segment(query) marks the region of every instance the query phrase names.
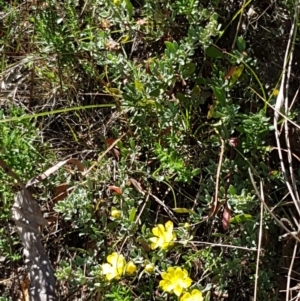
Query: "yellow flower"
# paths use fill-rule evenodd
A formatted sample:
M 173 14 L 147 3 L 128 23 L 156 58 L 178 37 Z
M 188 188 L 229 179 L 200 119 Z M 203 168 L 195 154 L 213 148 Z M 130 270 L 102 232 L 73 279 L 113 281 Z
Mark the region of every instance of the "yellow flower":
M 202 292 L 196 289 L 195 289 L 190 293 L 186 292 L 180 299 L 180 301 L 203 301 Z
M 111 217 L 116 218 L 116 219 L 120 217 L 121 215 L 121 211 L 116 209 L 115 207 L 112 207 L 111 211 L 110 215 L 111 213 Z
M 126 273 L 130 275 L 131 275 L 136 271 L 136 267 L 133 262 L 130 261 L 127 265 L 126 261 L 123 255 L 118 254 L 117 252 L 113 252 L 112 254 L 107 257 L 107 263 L 102 264 L 101 269 L 102 267 L 102 272 L 106 277 L 104 278 L 109 281 L 113 279 L 118 279 Z
M 152 272 L 153 274 L 154 269 L 154 265 L 152 264 L 147 264 L 145 267 L 145 271 L 151 274 Z
M 168 221 L 165 225 L 159 224 L 155 227 L 152 230 L 153 235 L 157 237 L 154 237 L 150 238 L 151 243 L 152 241 L 151 248 L 153 250 L 159 247 L 163 249 L 166 249 L 174 244 L 173 240 L 176 240 L 176 235 L 173 231 L 173 225 L 172 221 Z
M 164 291 L 169 293 L 173 293 L 179 297 L 182 293 L 185 288 L 186 289 L 191 286 L 192 282 L 192 281 L 188 276 L 188 272 L 184 269 L 179 268 L 181 267 L 169 267 L 167 271 L 168 272 L 163 272 L 161 275 L 163 279 L 163 280 L 160 281 L 159 285 Z

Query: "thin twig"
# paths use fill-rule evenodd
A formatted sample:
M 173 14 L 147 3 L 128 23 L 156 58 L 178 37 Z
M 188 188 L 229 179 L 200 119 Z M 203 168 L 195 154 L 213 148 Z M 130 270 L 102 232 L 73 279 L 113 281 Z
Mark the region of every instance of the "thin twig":
M 188 241 L 191 243 L 195 245 L 208 245 L 212 247 L 219 247 L 230 248 L 243 250 L 257 252 L 257 249 L 255 248 L 242 247 L 237 245 L 231 245 L 219 243 L 214 243 L 198 241 Z
M 231 49 L 234 50 L 234 48 L 237 38 L 238 33 L 240 29 L 242 23 L 242 19 L 245 7 L 245 4 L 246 0 L 243 0 L 243 2 L 241 10 L 239 19 L 235 33 L 235 36 L 232 44 Z
M 258 242 L 257 257 L 256 266 L 255 279 L 254 292 L 254 296 L 253 301 L 256 301 L 257 299 L 258 277 L 259 279 L 259 265 L 260 261 L 261 245 L 262 240 L 263 224 L 263 219 L 264 207 L 262 202 L 261 203 L 260 220 L 259 235 Z M 262 181 L 260 181 L 260 188 L 261 196 L 262 200 L 264 200 L 263 185 Z
M 216 175 L 215 193 L 214 198 L 213 211 L 210 216 L 214 216 L 215 215 L 217 210 L 218 210 L 218 198 L 219 188 L 220 176 L 223 159 L 225 147 L 225 143 L 217 129 L 215 129 L 215 130 L 218 135 L 221 142 L 221 150 L 218 165 Z
M 289 301 L 289 293 L 291 293 L 290 291 L 290 287 L 291 275 L 294 263 L 294 262 L 296 255 L 298 246 L 298 242 L 296 242 L 294 248 L 292 259 L 290 265 L 287 278 L 287 286 L 286 297 L 286 301 Z

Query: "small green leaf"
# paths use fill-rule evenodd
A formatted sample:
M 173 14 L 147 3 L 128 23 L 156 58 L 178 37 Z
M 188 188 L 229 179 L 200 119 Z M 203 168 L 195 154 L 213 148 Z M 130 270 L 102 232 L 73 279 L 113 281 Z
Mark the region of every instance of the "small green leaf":
M 241 52 L 245 51 L 246 47 L 246 43 L 244 39 L 242 38 L 244 37 L 239 36 L 241 37 L 238 37 L 236 42 L 238 50 Z
M 214 94 L 217 99 L 222 106 L 225 106 L 226 101 L 226 97 L 225 90 L 223 88 L 219 87 L 214 87 L 213 92 L 214 90 Z
M 206 55 L 211 58 L 222 58 L 224 57 L 222 51 L 217 48 L 213 46 L 208 47 L 205 51 Z
M 239 214 L 241 215 L 237 215 L 231 218 L 230 221 L 231 224 L 237 224 L 248 221 L 254 221 L 254 219 L 252 215 L 248 214 Z
M 136 148 L 135 143 L 133 139 L 132 138 L 129 142 L 131 149 L 135 150 Z
M 201 168 L 197 168 L 193 170 L 192 171 L 192 176 L 195 176 L 199 174 L 201 170 L 199 169 Z
M 176 98 L 181 102 L 185 103 L 187 101 L 187 97 L 183 94 L 179 92 L 177 93 L 176 94 Z
M 201 78 L 199 77 L 195 79 L 195 83 L 199 85 L 206 85 L 207 83 L 207 79 Z
M 183 77 L 187 77 L 191 75 L 195 72 L 196 66 L 194 63 L 189 63 L 185 65 L 183 71 L 182 70 L 182 75 Z
M 210 118 L 214 117 L 215 113 L 215 109 L 217 104 L 215 101 L 210 107 L 208 112 L 207 115 L 207 119 L 212 119 Z
M 232 196 L 236 194 L 236 190 L 235 190 L 234 186 L 230 185 L 228 189 L 229 194 Z
M 160 88 L 158 88 L 153 90 L 148 94 L 152 97 L 158 97 L 161 93 L 160 92 Z
M 237 81 L 241 75 L 244 69 L 244 65 L 242 64 L 238 66 L 233 73 L 230 80 L 230 87 L 232 87 Z
M 133 14 L 133 6 L 131 2 L 129 1 L 131 0 L 123 0 L 125 1 L 126 9 L 127 10 L 129 19 L 131 19 L 131 18 Z
M 137 210 L 134 206 L 129 212 L 129 221 L 133 222 L 135 219 L 136 214 Z
M 175 53 L 177 50 L 174 44 L 168 41 L 165 41 L 165 45 L 168 50 L 173 53 Z

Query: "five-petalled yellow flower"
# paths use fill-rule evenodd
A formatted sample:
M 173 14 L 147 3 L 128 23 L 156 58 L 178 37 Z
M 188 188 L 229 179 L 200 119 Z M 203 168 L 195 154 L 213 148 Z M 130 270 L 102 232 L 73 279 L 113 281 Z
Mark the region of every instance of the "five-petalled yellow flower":
M 111 281 L 109 280 L 115 279 L 113 278 L 118 279 L 125 274 L 133 275 L 136 271 L 137 268 L 136 268 L 135 264 L 131 261 L 127 263 L 123 255 L 116 253 L 118 252 L 113 252 L 113 253 L 107 256 L 107 263 L 102 264 L 102 267 L 101 265 L 103 275 L 105 275 L 106 280 Z
M 203 301 L 203 299 L 202 292 L 196 289 L 193 289 L 191 293 L 187 292 L 186 291 L 180 299 L 180 301 Z
M 192 283 L 192 279 L 188 277 L 188 273 L 186 270 L 179 267 L 169 267 L 166 272 L 162 272 L 161 276 L 163 280 L 159 281 L 159 285 L 165 292 L 172 293 L 179 297 L 183 292 L 185 290 L 189 287 L 190 287 Z
M 155 237 L 150 238 L 151 243 L 152 241 L 151 248 L 153 250 L 157 248 L 166 249 L 167 249 L 172 246 L 173 246 L 174 242 L 176 239 L 176 235 L 173 231 L 173 223 L 172 221 L 168 221 L 165 225 L 159 224 L 155 227 L 152 230 L 152 232 Z

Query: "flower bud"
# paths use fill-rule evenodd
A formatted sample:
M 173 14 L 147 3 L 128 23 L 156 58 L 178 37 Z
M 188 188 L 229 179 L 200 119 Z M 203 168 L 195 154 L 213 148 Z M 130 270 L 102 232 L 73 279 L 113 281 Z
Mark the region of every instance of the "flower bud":
M 121 211 L 116 209 L 116 208 L 113 207 L 111 210 L 111 217 L 115 218 L 117 218 L 115 219 L 120 218 L 121 214 Z
M 191 224 L 187 222 L 186 223 L 185 222 L 183 226 L 186 230 L 190 230 L 191 225 L 189 225 Z
M 132 275 L 136 272 L 137 268 L 135 264 L 131 261 L 126 265 L 125 271 L 127 274 Z
M 153 274 L 154 269 L 154 265 L 152 264 L 146 264 L 145 269 L 145 271 L 151 274 L 152 272 Z

